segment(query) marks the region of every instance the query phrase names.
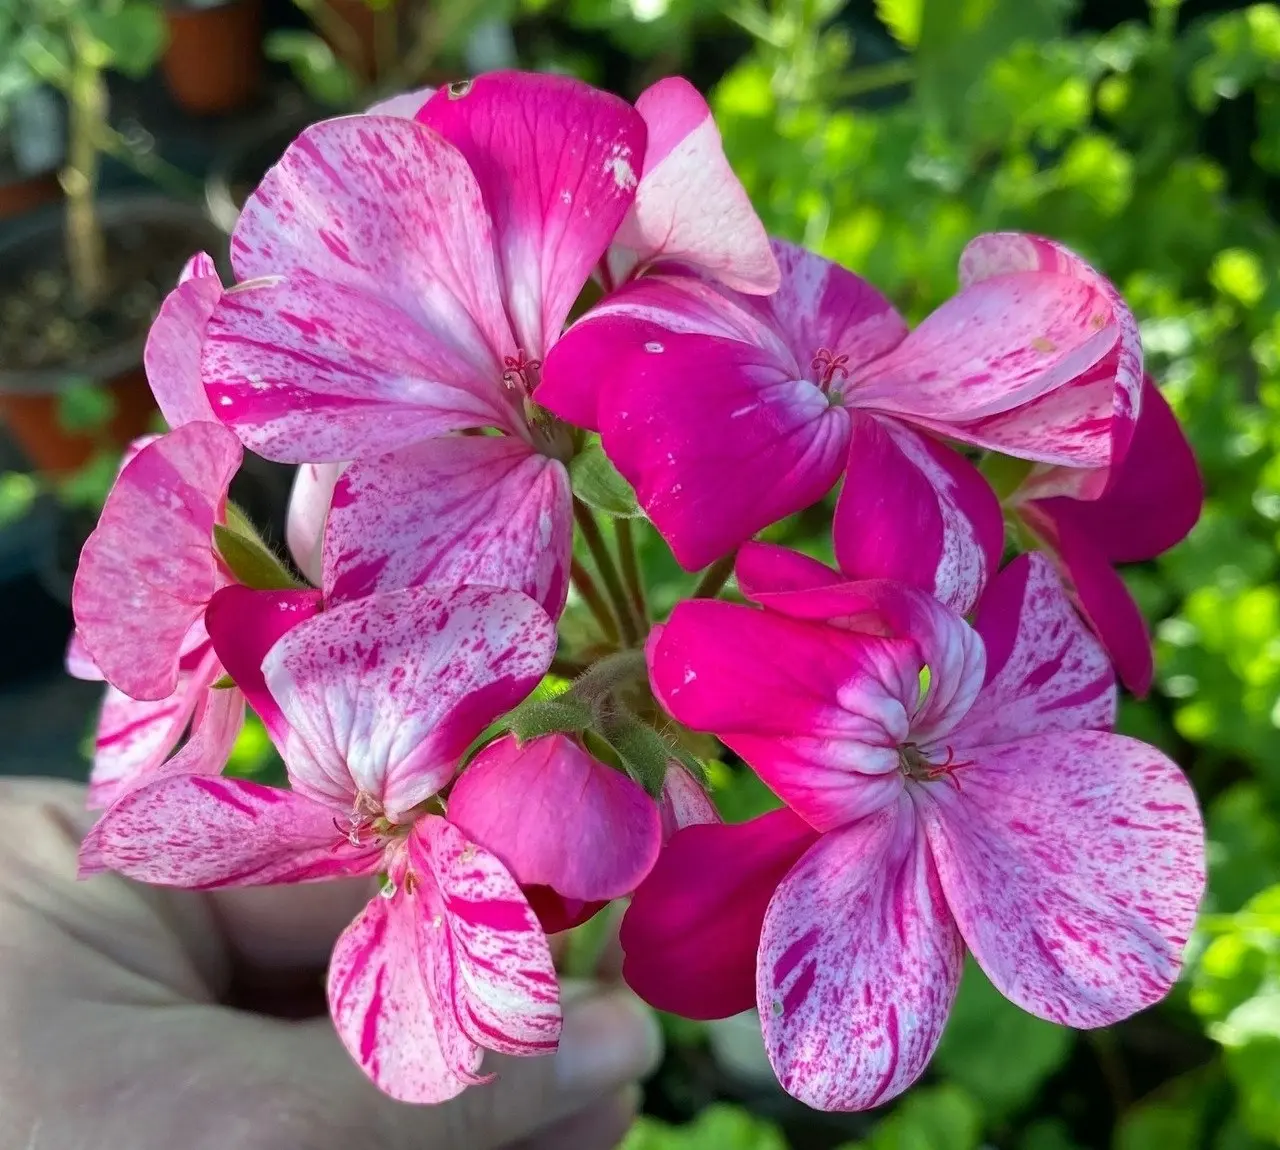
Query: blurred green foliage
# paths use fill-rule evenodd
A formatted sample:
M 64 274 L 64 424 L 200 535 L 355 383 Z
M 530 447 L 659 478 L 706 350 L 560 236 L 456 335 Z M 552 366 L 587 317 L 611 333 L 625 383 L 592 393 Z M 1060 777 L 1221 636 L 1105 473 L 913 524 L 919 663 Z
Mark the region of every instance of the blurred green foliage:
M 645 81 L 708 56 L 704 41 L 743 43 L 710 93 L 727 151 L 771 232 L 802 242 L 870 278 L 916 319 L 956 290 L 956 262 L 964 243 L 983 230 L 1020 229 L 1048 234 L 1072 246 L 1118 282 L 1142 323 L 1146 358 L 1193 439 L 1209 490 L 1204 518 L 1187 542 L 1160 560 L 1125 572 L 1156 636 L 1159 678 L 1151 699 L 1122 708 L 1122 727 L 1165 748 L 1189 770 L 1204 804 L 1210 839 L 1210 890 L 1184 978 L 1167 1004 L 1106 1032 L 1081 1035 L 1028 1018 L 1002 999 L 975 968 L 968 969 L 944 1041 L 924 1084 L 869 1120 L 858 1146 L 959 1150 L 984 1144 L 1026 1150 L 1111 1146 L 1119 1150 L 1229 1150 L 1280 1145 L 1280 441 L 1280 49 L 1280 5 L 1260 4 L 1209 17 L 1185 18 L 1178 0 L 1151 0 L 1145 16 L 1100 32 L 1080 31 L 1071 0 L 875 0 L 874 11 L 838 0 L 523 0 L 582 32 L 600 31 L 636 65 L 623 74 Z M 627 1150 L 773 1148 L 784 1135 L 744 1112 L 716 1107 L 677 1129 L 648 1121 L 632 1134 Z M 727 817 L 740 820 L 774 804 L 752 777 L 714 763 L 711 775 Z M 595 80 L 617 83 L 597 59 L 548 49 L 536 62 L 565 64 Z M 660 607 L 687 589 L 648 547 Z M 822 543 L 803 516 L 781 529 L 791 541 Z M 691 1041 L 696 1025 L 670 1032 Z

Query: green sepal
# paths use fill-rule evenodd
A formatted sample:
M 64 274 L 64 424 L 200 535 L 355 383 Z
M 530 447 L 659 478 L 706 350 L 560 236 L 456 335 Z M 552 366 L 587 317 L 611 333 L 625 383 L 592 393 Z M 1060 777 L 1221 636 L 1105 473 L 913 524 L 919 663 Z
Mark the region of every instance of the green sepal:
M 306 585 L 293 576 L 278 557 L 266 546 L 242 511 L 228 501 L 226 508 L 226 524 L 214 524 L 213 535 L 215 547 L 229 570 L 239 582 L 248 587 L 261 590 L 285 590 L 304 589 Z
M 573 492 L 584 503 L 595 510 L 616 518 L 637 518 L 643 515 L 634 491 L 604 453 L 598 438 L 592 438 L 570 462 L 569 470 Z
M 235 680 L 228 674 L 224 674 L 216 680 L 210 685 L 210 689 L 221 690 L 230 689 L 236 686 Z
M 600 733 L 616 753 L 625 771 L 656 800 L 661 797 L 670 760 L 679 756 L 657 731 L 633 715 L 622 713 L 609 716 Z

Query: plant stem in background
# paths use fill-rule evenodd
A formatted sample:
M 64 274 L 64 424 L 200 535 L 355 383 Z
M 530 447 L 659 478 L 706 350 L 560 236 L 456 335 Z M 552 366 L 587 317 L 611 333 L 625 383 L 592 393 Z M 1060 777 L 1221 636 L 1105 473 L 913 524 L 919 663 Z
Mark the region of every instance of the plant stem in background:
M 610 610 L 594 579 L 576 558 L 571 565 L 571 580 L 599 626 L 606 642 L 616 643 L 618 639 L 618 627 Z
M 704 571 L 697 584 L 692 594 L 692 598 L 714 598 L 724 586 L 733 572 L 736 556 L 736 552 L 720 559 Z
M 622 637 L 626 645 L 633 645 L 639 641 L 639 631 L 614 561 L 591 509 L 579 500 L 574 500 L 575 517 L 610 600 L 619 623 Z
M 99 141 L 104 138 L 108 107 L 107 91 L 102 72 L 89 55 L 92 49 L 81 29 L 73 28 L 71 36 L 74 54 L 68 90 L 69 118 L 68 160 L 60 178 L 66 194 L 66 236 L 67 254 L 75 295 L 80 307 L 87 310 L 97 306 L 106 294 L 106 257 L 105 242 L 96 208 L 96 195 L 99 167 Z
M 648 631 L 648 612 L 644 587 L 639 568 L 637 547 L 630 520 L 619 517 L 615 522 L 617 545 L 621 560 L 623 576 L 627 589 L 636 621 L 643 633 Z

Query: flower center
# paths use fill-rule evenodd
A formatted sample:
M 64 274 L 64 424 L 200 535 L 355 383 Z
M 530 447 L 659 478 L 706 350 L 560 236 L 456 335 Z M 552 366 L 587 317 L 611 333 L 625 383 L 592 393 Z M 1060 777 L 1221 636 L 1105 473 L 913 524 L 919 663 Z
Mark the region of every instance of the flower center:
M 521 347 L 515 356 L 503 356 L 503 365 L 502 382 L 507 388 L 518 392 L 524 397 L 529 397 L 538 383 L 541 360 L 527 358 L 525 350 Z
M 842 393 L 836 384 L 848 379 L 849 373 L 848 368 L 849 356 L 845 354 L 836 354 L 830 348 L 822 347 L 815 354 L 810 365 L 811 369 L 817 376 L 816 383 L 833 403 L 839 402 Z
M 947 746 L 945 759 L 941 762 L 934 762 L 916 745 L 911 742 L 899 746 L 899 758 L 900 770 L 907 779 L 917 782 L 931 782 L 944 778 L 960 791 L 961 785 L 957 773 L 962 768 L 972 764 L 966 761 L 955 761 L 953 749 Z

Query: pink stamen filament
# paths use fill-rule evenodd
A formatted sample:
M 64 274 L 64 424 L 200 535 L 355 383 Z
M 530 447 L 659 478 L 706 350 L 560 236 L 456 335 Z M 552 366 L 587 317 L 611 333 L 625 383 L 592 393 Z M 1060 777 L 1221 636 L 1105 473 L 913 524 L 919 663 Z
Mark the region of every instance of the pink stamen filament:
M 519 391 L 526 396 L 530 396 L 537 383 L 537 373 L 541 367 L 541 361 L 536 359 L 527 359 L 525 350 L 521 347 L 515 356 L 504 356 L 502 379 L 504 386 L 510 389 Z
M 819 349 L 811 362 L 810 368 L 818 374 L 818 383 L 822 390 L 826 391 L 835 381 L 847 379 L 849 374 L 846 366 L 850 357 L 846 354 L 837 355 L 829 349 L 824 347 Z

